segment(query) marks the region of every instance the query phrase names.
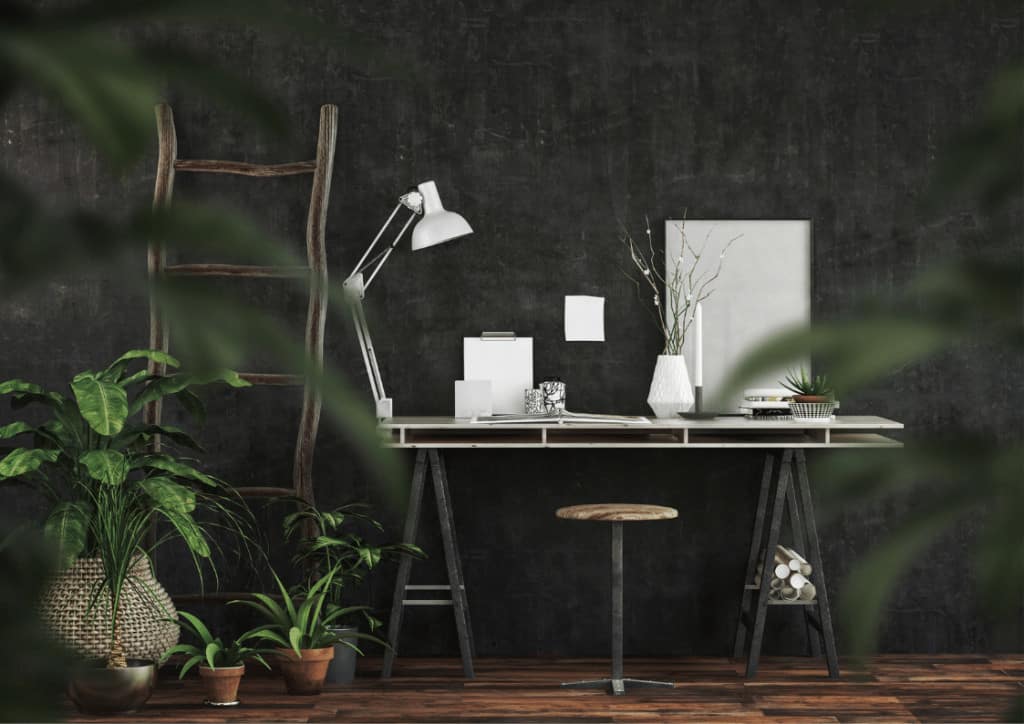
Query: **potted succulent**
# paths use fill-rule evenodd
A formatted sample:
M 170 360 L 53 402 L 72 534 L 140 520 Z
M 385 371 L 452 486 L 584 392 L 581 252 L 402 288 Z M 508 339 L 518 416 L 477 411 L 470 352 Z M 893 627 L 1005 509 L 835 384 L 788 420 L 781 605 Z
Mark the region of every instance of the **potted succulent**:
M 220 380 L 237 387 L 249 385 L 234 373 L 149 375 L 145 369 L 130 370 L 136 363 L 152 360 L 177 368 L 178 361 L 162 351 L 132 349 L 100 372 L 86 371 L 73 377 L 70 397 L 18 379 L 0 383 L 0 395 L 11 395 L 16 410 L 33 403 L 46 407 L 50 417 L 41 422 L 15 421 L 0 428 L 0 440 L 31 435 L 32 445 L 15 449 L 0 460 L 0 479 L 31 485 L 53 502 L 43 530 L 56 546 L 65 571 L 57 577 L 42 602 L 42 617 L 62 639 L 97 664 L 76 667 L 70 678 L 69 696 L 80 710 L 94 714 L 134 710 L 147 700 L 154 680 L 156 658 L 177 641 L 177 626 L 168 638 L 165 617 L 174 615 L 169 598 L 153 576 L 149 558 L 157 546 L 174 539 L 184 541 L 201 575 L 201 562 L 211 557 L 207 531 L 196 514 L 204 509 L 220 513 L 219 527 L 227 524 L 243 532 L 247 509 L 228 499 L 229 487 L 200 471 L 174 453 L 176 445 L 199 448 L 183 430 L 146 424 L 136 419 L 146 404 L 173 395 L 194 413 L 202 406 L 189 387 Z M 154 453 L 149 443 L 159 434 L 170 444 Z M 149 534 L 158 520 L 167 525 L 155 540 Z M 134 628 L 147 628 L 148 639 L 139 641 Z
M 837 403 L 834 399 L 834 391 L 826 376 L 820 375 L 811 377 L 801 366 L 798 374 L 790 371 L 781 383 L 785 388 L 794 393 L 790 408 L 794 421 L 822 421 L 831 419 Z
M 334 616 L 329 629 L 340 638 L 335 645 L 335 654 L 329 665 L 326 679 L 328 683 L 345 684 L 353 682 L 357 658 L 362 652 L 355 644 L 360 624 L 365 625 L 371 634 L 380 630 L 382 624 L 366 606 L 345 606 L 346 588 L 361 582 L 383 561 L 397 559 L 400 555 L 426 556 L 417 545 L 403 543 L 378 545 L 367 541 L 355 532 L 360 524 L 383 532 L 383 526 L 369 514 L 370 506 L 362 503 L 352 503 L 327 511 L 320 510 L 299 498 L 290 498 L 298 509 L 284 519 L 285 539 L 298 538 L 298 551 L 293 559 L 294 563 L 317 574 L 322 571 L 336 571 L 327 588 L 326 611 Z M 370 639 L 383 643 L 378 637 Z
M 241 637 L 239 641 L 256 639 L 277 645 L 276 652 L 288 695 L 316 695 L 322 692 L 329 663 L 334 658 L 334 645 L 342 639 L 328 628 L 336 620 L 353 612 L 352 608 L 327 610 L 327 595 L 337 569 L 332 569 L 318 580 L 307 586 L 296 587 L 289 591 L 274 572 L 274 578 L 280 592 L 281 604 L 265 593 L 252 593 L 253 600 L 234 600 L 229 603 L 250 606 L 266 621 Z M 362 633 L 349 633 L 345 639 L 369 639 L 388 645 L 374 636 Z M 343 645 L 355 647 L 355 643 L 344 641 Z
M 164 654 L 162 661 L 166 661 L 171 655 L 182 654 L 187 657 L 181 667 L 179 679 L 183 678 L 189 670 L 198 665 L 199 676 L 205 687 L 207 699 L 205 703 L 212 706 L 233 706 L 239 703 L 237 695 L 240 682 L 245 672 L 245 662 L 254 659 L 268 669 L 271 668 L 262 655 L 272 653 L 270 649 L 251 648 L 238 639 L 226 645 L 220 637 L 214 637 L 207 626 L 197 617 L 185 611 L 179 611 L 179 619 L 174 622 L 197 638 L 200 644 L 177 644 Z
M 825 375 L 811 376 L 801 367 L 798 373 L 790 371 L 781 383 L 785 388 L 794 393 L 793 400 L 799 403 L 824 403 L 832 400 L 833 390 Z

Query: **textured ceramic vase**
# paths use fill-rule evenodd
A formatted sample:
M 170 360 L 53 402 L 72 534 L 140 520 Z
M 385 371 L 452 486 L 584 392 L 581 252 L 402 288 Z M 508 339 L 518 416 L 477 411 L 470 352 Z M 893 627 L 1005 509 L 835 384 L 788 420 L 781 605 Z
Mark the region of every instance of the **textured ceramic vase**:
M 657 418 L 675 418 L 678 412 L 689 412 L 694 404 L 694 394 L 691 386 L 684 355 L 659 355 L 656 364 L 647 399 L 648 404 Z

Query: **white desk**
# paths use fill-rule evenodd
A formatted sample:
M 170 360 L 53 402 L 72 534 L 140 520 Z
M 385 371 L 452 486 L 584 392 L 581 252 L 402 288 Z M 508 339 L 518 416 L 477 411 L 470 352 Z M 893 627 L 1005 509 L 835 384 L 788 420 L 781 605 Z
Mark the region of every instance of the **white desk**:
M 535 423 L 490 424 L 449 417 L 395 417 L 380 423 L 383 446 L 417 450 L 403 541 L 415 544 L 428 464 L 433 482 L 448 575 L 445 585 L 409 585 L 412 559 L 404 556 L 398 570 L 388 633 L 391 647 L 386 653 L 381 676 L 390 677 L 397 650 L 402 618 L 405 606 L 452 605 L 465 675 L 473 679 L 473 642 L 465 584 L 455 531 L 450 494 L 442 451 L 457 449 L 707 449 L 763 449 L 767 451 L 742 592 L 734 651 L 738 659 L 747 650 L 747 677 L 756 675 L 768 606 L 793 605 L 803 606 L 812 656 L 823 646 L 830 677 L 837 678 L 839 673 L 829 602 L 805 460 L 805 449 L 900 448 L 903 442 L 884 434 L 904 429 L 902 423 L 881 417 L 848 415 L 823 423 L 747 419 L 736 415 L 704 420 L 652 419 L 650 424 Z M 759 557 L 766 572 L 772 570 L 783 516 L 788 509 L 796 544 L 809 557 L 818 594 L 814 601 L 773 601 L 769 595 L 770 575 L 763 575 L 759 584 L 753 582 Z M 451 598 L 431 599 L 408 597 L 426 591 L 448 591 Z M 821 640 L 811 633 L 816 628 Z

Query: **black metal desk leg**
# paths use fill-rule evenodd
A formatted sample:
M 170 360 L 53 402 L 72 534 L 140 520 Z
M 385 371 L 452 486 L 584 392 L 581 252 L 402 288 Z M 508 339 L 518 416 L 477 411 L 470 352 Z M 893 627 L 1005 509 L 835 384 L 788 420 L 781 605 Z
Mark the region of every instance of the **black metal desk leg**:
M 454 534 L 454 523 L 451 513 L 450 495 L 439 452 L 433 448 L 429 453 L 445 558 L 448 577 L 461 657 L 466 678 L 474 678 L 473 654 L 468 623 L 467 601 L 464 586 L 461 581 L 459 555 Z
M 388 630 L 388 637 L 390 648 L 386 649 L 381 675 L 383 679 L 391 677 L 394 660 L 397 653 L 398 642 L 404 607 L 405 591 L 410 579 L 412 559 L 409 555 L 403 555 L 400 561 L 395 586 Z M 417 450 L 407 509 L 403 539 L 404 543 L 416 544 L 418 525 L 426 475 L 427 457 L 426 450 Z
M 467 595 L 461 557 L 461 550 L 458 545 L 458 539 L 454 523 L 454 516 L 444 457 L 441 453 L 438 453 L 437 461 L 438 467 L 435 473 L 435 485 L 442 485 L 445 491 L 446 515 L 451 522 L 450 529 L 453 547 L 456 552 L 455 561 L 455 568 L 457 575 L 457 581 L 453 583 L 453 602 L 456 596 L 460 596 L 462 600 L 462 610 L 465 632 L 468 639 L 471 658 L 475 658 L 476 654 Z
M 754 582 L 756 571 L 756 567 L 763 539 L 765 518 L 771 485 L 775 454 L 770 452 L 766 455 L 747 564 L 744 579 L 744 588 L 742 593 L 735 637 L 734 650 L 734 658 L 740 658 L 745 650 L 747 638 L 747 624 L 746 617 L 753 595 L 753 589 L 749 588 Z M 762 571 L 762 577 L 766 572 Z
M 779 540 L 780 529 L 785 506 L 785 495 L 792 476 L 791 463 L 794 451 L 787 449 L 783 455 L 779 471 L 778 480 L 772 502 L 770 523 L 764 555 L 761 583 L 756 600 L 756 609 L 749 653 L 747 662 L 746 675 L 747 679 L 756 677 L 768 608 L 771 574 L 774 563 L 774 553 Z
M 797 478 L 808 538 L 810 562 L 817 580 L 816 595 L 821 631 L 830 678 L 839 678 L 839 668 L 827 588 L 822 561 L 813 504 L 807 472 L 805 454 L 803 450 L 797 450 L 796 455 Z

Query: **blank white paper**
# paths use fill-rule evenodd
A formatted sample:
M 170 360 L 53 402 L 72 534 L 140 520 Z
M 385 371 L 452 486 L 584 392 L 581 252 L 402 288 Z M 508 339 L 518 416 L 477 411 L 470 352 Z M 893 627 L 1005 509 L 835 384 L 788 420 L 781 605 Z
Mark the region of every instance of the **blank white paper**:
M 514 413 L 525 413 L 524 391 L 533 387 L 533 337 L 484 339 L 479 337 L 465 337 L 464 342 L 464 380 L 490 380 L 493 414 Z
M 605 341 L 604 318 L 605 297 L 576 295 L 570 296 L 565 296 L 564 317 L 565 341 Z

